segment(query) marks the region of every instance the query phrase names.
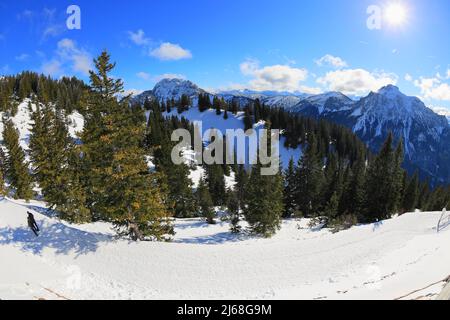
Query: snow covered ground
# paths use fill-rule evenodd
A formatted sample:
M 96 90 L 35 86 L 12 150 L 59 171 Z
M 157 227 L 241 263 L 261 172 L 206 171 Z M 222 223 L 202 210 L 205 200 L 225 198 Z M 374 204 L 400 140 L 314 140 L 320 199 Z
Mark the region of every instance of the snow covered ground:
M 46 215 L 45 207 L 39 202 L 26 203 L 3 198 L 0 203 L 0 299 L 381 299 L 393 299 L 446 277 L 450 272 L 450 225 L 437 234 L 436 227 L 441 213 L 411 213 L 375 224 L 360 226 L 335 234 L 325 230 L 314 230 L 307 227 L 307 221 L 285 221 L 280 232 L 272 240 L 230 235 L 226 222 L 211 226 L 198 219 L 176 221 L 176 235 L 172 243 L 133 243 L 115 238 L 110 225 L 103 223 L 71 225 Z M 28 228 L 26 222 L 26 210 L 32 211 L 43 231 L 37 239 Z M 431 298 L 442 289 L 443 283 L 408 297 L 427 296 Z

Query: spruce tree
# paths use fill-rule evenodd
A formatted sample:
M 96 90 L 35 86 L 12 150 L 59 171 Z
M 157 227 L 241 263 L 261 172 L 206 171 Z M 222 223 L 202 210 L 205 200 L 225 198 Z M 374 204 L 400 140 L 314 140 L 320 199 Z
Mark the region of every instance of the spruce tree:
M 193 184 L 191 179 L 189 177 L 189 168 L 186 164 L 174 165 L 170 157 L 172 148 L 173 145 L 168 141 L 164 143 L 155 151 L 155 160 L 156 170 L 162 173 L 165 184 L 167 184 L 168 198 L 168 206 L 171 211 L 173 211 L 173 215 L 178 218 L 189 218 L 195 216 L 197 208 L 192 188 Z
M 400 142 L 395 152 L 392 147 L 393 141 L 393 135 L 390 133 L 379 153 L 371 163 L 368 170 L 366 186 L 367 194 L 367 209 L 366 222 L 372 222 L 389 218 L 398 208 L 400 200 L 401 191 L 402 171 L 401 166 L 403 159 L 403 149 Z
M 55 110 L 48 106 L 42 106 L 38 104 L 36 110 L 32 115 L 33 123 L 30 140 L 30 156 L 32 160 L 34 174 L 40 188 L 45 201 L 59 213 L 60 217 L 66 220 L 79 223 L 91 221 L 90 212 L 86 206 L 86 195 L 81 180 L 81 159 L 79 148 L 70 136 L 67 127 L 65 119 L 61 111 Z
M 244 201 L 246 193 L 247 185 L 249 177 L 249 176 L 243 164 L 239 164 L 235 173 L 235 178 L 236 184 L 235 188 L 239 203 L 242 205 Z
M 364 221 L 366 212 L 366 186 L 365 181 L 366 177 L 365 166 L 365 159 L 360 159 L 354 164 L 353 168 L 348 168 L 344 184 L 344 187 L 340 203 L 340 215 L 352 215 L 356 216 L 359 221 Z
M 410 212 L 416 209 L 418 204 L 419 196 L 419 179 L 417 171 L 407 185 L 403 199 L 403 203 L 402 207 L 405 213 L 406 212 Z
M 261 175 L 261 170 L 262 166 L 258 162 L 252 169 L 247 187 L 243 211 L 245 218 L 249 225 L 249 231 L 256 235 L 266 237 L 271 237 L 280 229 L 282 216 L 284 211 L 283 196 L 283 183 L 281 174 L 273 175 Z
M 123 82 L 119 79 L 114 79 L 109 75 L 115 66 L 110 60 L 108 52 L 103 52 L 98 58 L 94 60 L 96 71 L 90 71 L 91 90 L 88 110 L 85 119 L 85 126 L 81 136 L 83 143 L 84 165 L 86 169 L 86 185 L 88 205 L 94 216 L 113 222 L 120 234 L 130 236 L 132 240 L 164 240 L 174 232 L 170 223 L 168 210 L 165 205 L 166 201 L 166 196 L 160 188 L 158 176 L 150 172 L 148 168 L 143 147 L 145 123 L 137 123 L 129 106 L 129 97 L 118 100 L 117 96 L 123 95 Z
M 230 231 L 233 233 L 239 233 L 241 230 L 241 226 L 239 225 L 240 219 L 240 205 L 238 197 L 236 192 L 234 191 L 230 191 L 227 202 L 227 206 L 229 214 L 230 220 Z
M 196 193 L 201 216 L 203 216 L 206 220 L 208 224 L 215 224 L 215 215 L 216 217 L 213 201 L 207 185 L 204 179 L 202 178 L 199 183 Z
M 276 173 L 269 175 L 262 170 L 267 168 L 258 161 L 253 167 L 247 187 L 245 203 L 243 212 L 246 219 L 249 224 L 249 231 L 254 234 L 265 237 L 271 237 L 280 229 L 282 216 L 284 211 L 283 180 L 281 169 Z M 258 151 L 266 155 L 271 146 L 271 124 L 269 120 L 265 125 L 266 133 L 260 137 L 261 141 L 265 141 L 268 143 L 260 145 L 262 149 Z M 269 165 L 280 165 L 278 158 L 276 162 Z
M 295 167 L 294 160 L 292 157 L 289 162 L 288 168 L 286 170 L 284 174 L 284 207 L 285 209 L 283 214 L 283 218 L 289 218 L 296 215 L 298 209 L 296 201 L 296 191 L 298 187 L 295 172 Z
M 325 182 L 324 180 L 323 165 L 318 150 L 317 138 L 312 134 L 310 134 L 305 152 L 299 161 L 296 172 L 296 179 L 298 182 L 298 187 L 296 191 L 296 200 L 299 207 L 300 214 L 306 217 L 313 217 L 320 214 L 324 203 L 322 196 L 322 190 Z
M 14 197 L 18 199 L 30 200 L 33 196 L 33 185 L 32 178 L 30 174 L 24 151 L 19 143 L 19 132 L 15 127 L 11 119 L 7 120 L 4 120 L 4 129 L 3 134 L 4 144 L 7 150 L 7 154 L 5 163 L 6 169 L 6 176 L 11 186 L 15 190 Z
M 6 170 L 5 157 L 2 147 L 0 145 L 0 196 L 5 196 L 7 193 L 7 191 L 5 183 L 5 174 Z

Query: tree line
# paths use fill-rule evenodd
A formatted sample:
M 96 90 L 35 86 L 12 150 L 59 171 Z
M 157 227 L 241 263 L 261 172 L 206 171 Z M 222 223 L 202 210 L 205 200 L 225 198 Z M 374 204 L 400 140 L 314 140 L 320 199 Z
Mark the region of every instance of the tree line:
M 264 176 L 260 174 L 262 167 L 259 163 L 252 166 L 217 164 L 202 166 L 204 174 L 195 188 L 190 177 L 191 169 L 197 169 L 195 162 L 178 165 L 171 163 L 171 152 L 174 145 L 170 138 L 172 131 L 179 128 L 187 129 L 194 135 L 201 135 L 197 128 L 181 115 L 193 104 L 187 96 L 165 101 L 147 100 L 143 105 L 131 104 L 129 96 L 123 96 L 123 82 L 110 76 L 114 66 L 107 52 L 103 52 L 95 61 L 96 70 L 90 72 L 89 87 L 74 78 L 55 81 L 43 76 L 26 72 L 0 80 L 0 97 L 3 102 L 3 146 L 0 150 L 0 194 L 28 200 L 36 196 L 37 189 L 47 203 L 65 220 L 80 223 L 102 220 L 113 223 L 118 233 L 134 240 L 168 240 L 174 234 L 172 218 L 202 217 L 209 223 L 217 223 L 216 207 L 227 208 L 231 232 L 242 232 L 243 220 L 252 234 L 270 237 L 280 228 L 282 219 L 297 217 L 313 218 L 335 229 L 342 229 L 357 223 L 366 223 L 388 218 L 394 213 L 408 212 L 417 208 L 427 211 L 442 209 L 450 199 L 450 187 L 429 188 L 428 182 L 419 181 L 418 175 L 408 176 L 402 168 L 403 154 L 403 141 L 395 141 L 391 134 L 377 155 L 370 154 L 364 144 L 349 130 L 340 126 L 291 114 L 280 108 L 271 108 L 257 101 L 241 107 L 236 99 L 227 102 L 222 98 L 201 94 L 198 99 L 200 112 L 213 109 L 227 120 L 228 112 L 244 114 L 244 126 L 250 128 L 263 119 L 267 129 L 273 128 L 282 130 L 286 148 L 302 148 L 302 156 L 296 164 L 292 159 L 285 170 L 274 176 Z M 14 108 L 22 98 L 30 98 L 29 109 L 33 111 L 29 151 L 21 147 L 19 133 L 12 120 Z M 75 109 L 84 115 L 85 122 L 83 130 L 76 139 L 69 135 L 67 114 Z M 235 186 L 227 189 L 225 181 L 226 176 L 234 176 Z M 179 116 L 167 116 L 173 109 L 178 109 Z M 225 142 L 224 155 L 230 151 Z

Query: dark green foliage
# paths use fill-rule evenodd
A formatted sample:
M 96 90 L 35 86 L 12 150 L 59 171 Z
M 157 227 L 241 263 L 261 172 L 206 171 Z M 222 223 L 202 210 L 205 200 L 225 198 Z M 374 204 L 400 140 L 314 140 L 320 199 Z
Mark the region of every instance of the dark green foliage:
M 0 145 L 0 196 L 4 196 L 7 194 L 7 190 L 5 185 L 5 181 L 6 163 L 5 164 L 6 159 L 3 150 Z
M 134 240 L 164 240 L 174 232 L 169 220 L 169 213 L 166 207 L 166 196 L 161 186 L 159 177 L 149 171 L 145 158 L 144 141 L 145 123 L 137 122 L 136 112 L 129 108 L 128 97 L 118 100 L 117 95 L 123 94 L 123 82 L 119 79 L 114 79 L 109 76 L 115 65 L 110 62 L 109 53 L 103 52 L 95 61 L 96 71 L 90 71 L 91 89 L 88 109 L 86 114 L 84 131 L 81 135 L 83 143 L 83 162 L 88 206 L 95 218 L 112 221 L 120 233 L 129 236 Z
M 187 95 L 183 94 L 177 104 L 177 110 L 179 114 L 183 113 L 183 112 L 188 110 L 190 105 L 191 105 L 191 101 L 190 99 Z
M 70 137 L 64 117 L 61 111 L 54 110 L 48 106 L 44 106 L 38 105 L 36 110 L 32 115 L 33 124 L 31 132 L 30 143 L 30 155 L 33 165 L 35 178 L 39 185 L 45 201 L 59 213 L 61 218 L 69 221 L 78 223 L 91 221 L 91 215 L 86 205 L 86 195 L 81 180 L 81 162 L 79 148 Z
M 403 202 L 402 209 L 403 207 L 403 212 L 410 212 L 416 209 L 419 201 L 419 179 L 417 171 L 412 178 L 408 183 L 406 187 L 405 192 L 403 196 Z
M 297 182 L 296 176 L 294 160 L 291 158 L 287 169 L 284 174 L 284 209 L 283 218 L 289 218 L 297 215 L 298 205 L 297 207 L 296 197 L 298 185 L 298 180 Z
M 256 235 L 266 237 L 271 237 L 279 230 L 281 223 L 281 219 L 284 211 L 283 198 L 283 180 L 281 174 L 273 175 L 261 175 L 261 165 L 257 163 L 252 169 L 249 181 L 247 184 L 246 196 L 244 201 L 243 212 L 246 220 L 249 224 L 249 231 Z
M 198 187 L 196 193 L 198 203 L 200 211 L 201 216 L 203 216 L 209 224 L 215 224 L 215 218 L 216 214 L 215 213 L 213 201 L 210 194 L 209 189 L 204 179 L 201 179 Z
M 321 197 L 323 194 L 322 192 L 325 181 L 323 169 L 323 163 L 318 150 L 318 146 L 316 138 L 314 135 L 310 135 L 307 147 L 302 158 L 300 159 L 296 174 L 296 178 L 298 183 L 298 187 L 296 191 L 296 200 L 300 214 L 305 217 L 312 217 L 318 215 L 324 203 Z
M 402 147 L 400 142 L 396 151 L 392 149 L 393 139 L 392 134 L 390 134 L 377 157 L 373 161 L 370 165 L 368 170 L 366 187 L 367 193 L 367 213 L 365 217 L 369 223 L 370 222 L 385 219 L 390 217 L 398 209 L 401 197 L 400 192 L 402 177 L 401 166 L 403 154 L 400 150 Z
M 240 204 L 238 196 L 236 192 L 235 191 L 231 191 L 228 196 L 227 205 L 230 221 L 230 231 L 233 233 L 237 233 L 241 232 L 241 226 L 239 225 L 240 219 Z
M 25 153 L 19 143 L 19 133 L 10 119 L 8 120 L 4 120 L 4 129 L 3 134 L 4 144 L 7 150 L 7 154 L 5 158 L 6 176 L 10 184 L 14 191 L 14 198 L 29 200 L 33 197 L 33 185 L 32 178 L 29 172 L 28 163 L 25 158 Z
M 170 140 L 170 135 L 173 130 L 180 128 L 189 129 L 192 133 L 195 129 L 184 119 L 179 120 L 177 117 L 168 118 L 164 117 L 158 103 L 152 105 L 147 126 L 147 134 L 146 145 L 150 152 L 153 154 L 157 172 L 162 174 L 162 179 L 167 186 L 168 194 L 168 207 L 172 212 L 175 217 L 182 218 L 194 217 L 198 211 L 192 188 L 192 182 L 189 176 L 189 167 L 185 164 L 175 165 L 171 159 L 171 153 L 175 143 Z
M 24 72 L 15 76 L 7 76 L 0 79 L 0 111 L 4 111 L 8 112 L 13 116 L 17 111 L 17 104 L 27 98 L 36 98 L 41 102 L 45 104 L 51 102 L 56 103 L 58 107 L 70 113 L 76 109 L 82 113 L 85 108 L 87 87 L 82 81 L 75 78 L 64 77 L 58 80 L 54 80 L 49 77 L 32 72 Z
M 212 107 L 209 94 L 204 94 L 200 93 L 198 99 L 198 107 L 200 112 L 203 112 L 211 108 Z

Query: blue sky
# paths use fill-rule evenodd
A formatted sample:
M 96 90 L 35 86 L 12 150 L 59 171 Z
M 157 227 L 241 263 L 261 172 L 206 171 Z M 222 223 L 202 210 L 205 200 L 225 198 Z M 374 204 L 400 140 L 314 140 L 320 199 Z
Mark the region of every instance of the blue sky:
M 450 108 L 450 2 L 446 0 L 276 0 L 201 0 L 181 1 L 167 0 L 135 1 L 77 0 L 73 1 L 3 0 L 0 4 L 0 74 L 16 73 L 25 70 L 33 70 L 54 76 L 75 75 L 84 79 L 94 57 L 104 49 L 108 50 L 117 64 L 115 76 L 124 78 L 128 90 L 148 90 L 162 77 L 184 77 L 207 89 L 240 89 L 301 91 L 312 93 L 339 90 L 350 95 L 363 95 L 388 83 L 397 84 L 405 94 L 420 96 L 427 105 L 437 108 Z M 81 30 L 70 30 L 66 27 L 67 7 L 73 4 L 79 6 L 81 13 Z M 381 29 L 372 30 L 366 25 L 370 15 L 366 11 L 371 4 L 381 9 Z M 400 3 L 405 17 L 402 23 L 396 24 L 387 17 L 390 6 Z

